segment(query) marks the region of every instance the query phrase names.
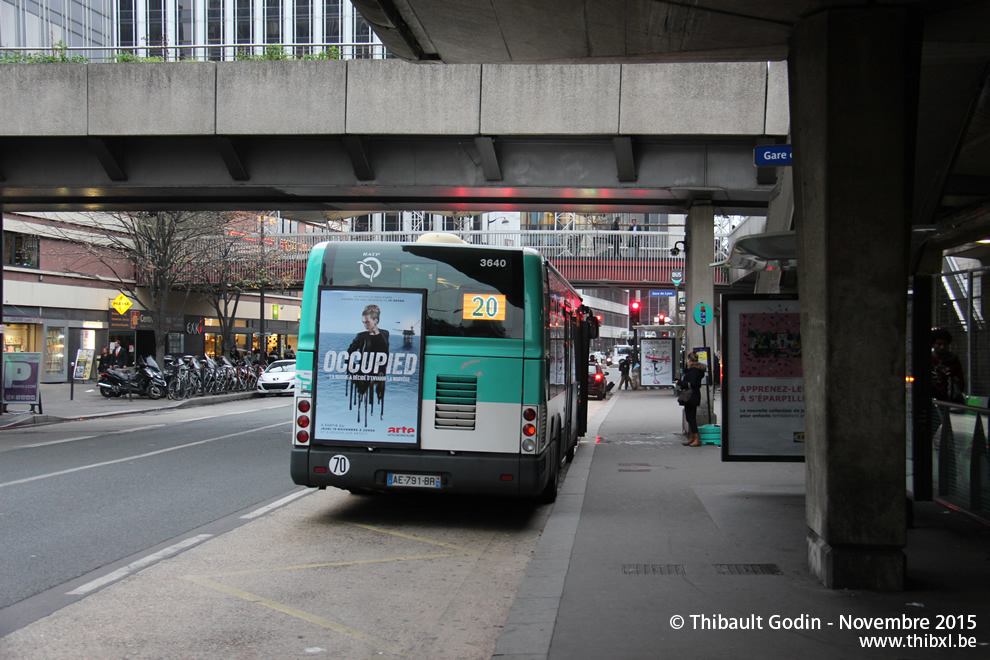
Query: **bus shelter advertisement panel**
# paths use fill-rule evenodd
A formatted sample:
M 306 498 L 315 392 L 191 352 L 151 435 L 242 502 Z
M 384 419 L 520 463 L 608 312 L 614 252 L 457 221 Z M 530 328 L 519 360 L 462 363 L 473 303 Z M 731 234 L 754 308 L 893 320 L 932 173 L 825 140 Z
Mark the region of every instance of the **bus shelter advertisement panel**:
M 645 387 L 669 387 L 673 385 L 674 343 L 674 338 L 641 339 L 641 364 L 642 368 L 641 385 Z
M 799 300 L 789 295 L 723 297 L 724 330 L 723 347 L 725 359 L 723 366 L 723 460 L 800 461 L 804 459 L 805 412 Z
M 422 331 L 426 293 L 419 290 L 347 289 L 320 289 L 319 318 L 315 369 L 314 441 L 376 445 L 417 446 L 419 439 L 419 414 L 422 395 L 421 372 L 423 353 Z

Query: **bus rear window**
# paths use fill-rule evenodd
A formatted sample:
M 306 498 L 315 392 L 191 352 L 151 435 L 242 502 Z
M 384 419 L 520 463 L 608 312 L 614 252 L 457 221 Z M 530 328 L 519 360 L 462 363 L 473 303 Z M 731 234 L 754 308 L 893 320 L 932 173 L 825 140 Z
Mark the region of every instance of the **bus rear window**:
M 522 339 L 523 335 L 523 260 L 521 251 L 474 246 L 411 244 L 376 244 L 340 243 L 327 249 L 323 285 L 421 289 L 427 290 L 426 335 Z

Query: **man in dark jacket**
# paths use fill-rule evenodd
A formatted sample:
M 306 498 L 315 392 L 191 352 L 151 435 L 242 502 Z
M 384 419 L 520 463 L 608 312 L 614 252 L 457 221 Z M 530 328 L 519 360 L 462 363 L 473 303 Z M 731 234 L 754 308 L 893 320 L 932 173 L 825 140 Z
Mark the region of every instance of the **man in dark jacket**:
M 113 365 L 118 368 L 122 368 L 126 367 L 128 361 L 127 358 L 127 351 L 119 342 L 115 342 L 115 347 L 113 355 Z

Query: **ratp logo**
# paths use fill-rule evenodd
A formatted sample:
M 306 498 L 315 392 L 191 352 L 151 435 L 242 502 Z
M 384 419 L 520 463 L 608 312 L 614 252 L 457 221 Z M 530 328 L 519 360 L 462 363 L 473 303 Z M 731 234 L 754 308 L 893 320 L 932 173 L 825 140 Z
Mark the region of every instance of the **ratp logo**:
M 377 258 L 371 257 L 367 257 L 362 260 L 355 263 L 359 265 L 361 275 L 366 278 L 371 282 L 381 273 L 382 267 L 381 263 Z

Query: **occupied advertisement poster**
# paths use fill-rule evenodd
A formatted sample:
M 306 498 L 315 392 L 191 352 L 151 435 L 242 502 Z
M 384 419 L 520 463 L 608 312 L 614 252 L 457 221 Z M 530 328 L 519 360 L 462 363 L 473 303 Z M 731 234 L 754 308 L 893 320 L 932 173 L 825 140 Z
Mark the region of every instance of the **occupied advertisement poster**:
M 723 460 L 784 461 L 804 461 L 805 409 L 801 343 L 800 306 L 796 296 L 783 294 L 723 296 L 723 317 L 722 454 Z
M 313 374 L 315 392 L 313 433 L 315 442 L 416 446 L 419 440 L 419 415 L 422 392 L 423 324 L 426 294 L 424 290 L 406 290 L 327 288 L 320 290 L 317 343 Z
M 671 387 L 674 382 L 674 338 L 652 338 L 641 340 L 641 387 Z
M 37 352 L 3 353 L 4 363 L 2 403 L 15 403 L 36 404 L 40 403 L 40 389 L 42 354 Z

